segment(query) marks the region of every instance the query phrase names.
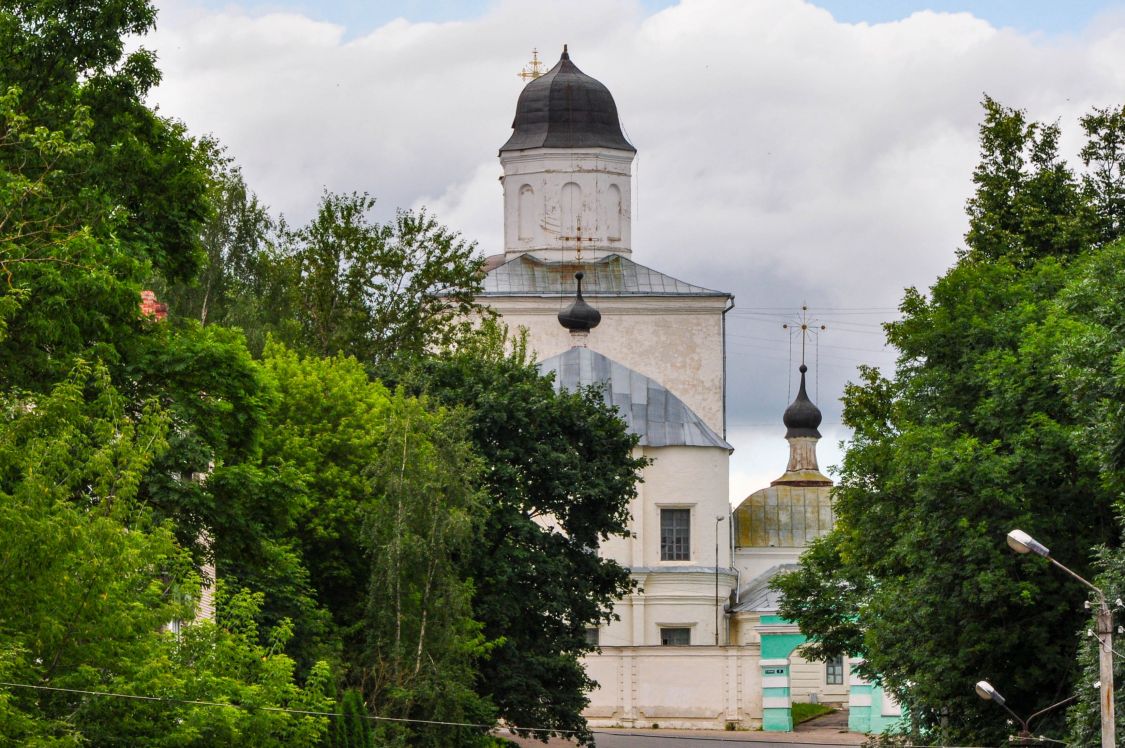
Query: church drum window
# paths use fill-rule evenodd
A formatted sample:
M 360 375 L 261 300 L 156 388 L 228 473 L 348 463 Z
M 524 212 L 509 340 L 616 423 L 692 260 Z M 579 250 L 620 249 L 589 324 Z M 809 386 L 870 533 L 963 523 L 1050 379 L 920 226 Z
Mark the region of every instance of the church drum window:
M 660 557 L 662 561 L 683 561 L 690 560 L 690 516 L 691 510 L 686 508 L 661 508 L 661 514 Z

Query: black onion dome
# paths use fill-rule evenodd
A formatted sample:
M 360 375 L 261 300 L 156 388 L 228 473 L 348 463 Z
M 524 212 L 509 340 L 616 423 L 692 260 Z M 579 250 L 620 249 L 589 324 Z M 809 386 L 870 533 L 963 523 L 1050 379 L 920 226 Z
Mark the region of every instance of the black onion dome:
M 575 300 L 556 315 L 561 325 L 571 331 L 583 331 L 588 332 L 600 323 L 601 315 L 599 311 L 584 300 L 581 290 L 581 282 L 584 276 L 583 272 L 577 272 L 575 276 L 577 283 L 577 292 Z
M 500 152 L 538 148 L 584 148 L 601 147 L 636 152 L 635 148 L 623 136 L 615 101 L 606 86 L 579 70 L 571 61 L 565 45 L 558 63 L 545 74 L 527 84 L 519 96 L 511 138 L 500 148 Z
M 786 438 L 797 437 L 821 437 L 818 427 L 822 419 L 822 414 L 815 404 L 813 404 L 807 396 L 805 379 L 807 368 L 803 363 L 799 368 L 801 376 L 799 391 L 795 400 L 788 406 L 783 415 L 783 421 L 787 429 Z

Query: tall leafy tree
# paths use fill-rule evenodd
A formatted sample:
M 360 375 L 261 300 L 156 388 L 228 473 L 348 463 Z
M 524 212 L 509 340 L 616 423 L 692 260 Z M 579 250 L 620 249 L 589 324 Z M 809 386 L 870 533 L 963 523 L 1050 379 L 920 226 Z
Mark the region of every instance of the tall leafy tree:
M 973 176 L 978 190 L 968 203 L 969 231 L 957 262 L 925 295 L 908 289 L 901 307 L 903 319 L 887 326 L 887 338 L 901 352 L 893 381 L 868 368 L 845 392 L 844 420 L 853 430 L 836 495 L 837 528 L 806 552 L 801 570 L 780 580 L 783 614 L 800 622 L 816 655 L 863 654 L 865 671 L 896 693 L 931 740 L 995 740 L 1007 733 L 1002 718 L 972 694 L 972 683 L 987 678 L 1028 712 L 1069 695 L 1078 675 L 1076 632 L 1083 623 L 1084 590 L 1040 565 L 1010 553 L 1003 542 L 1006 532 L 1018 526 L 1045 541 L 1057 556 L 1082 573 L 1092 574 L 1095 545 L 1113 542 L 1113 491 L 1091 457 L 1083 416 L 1067 398 L 1059 355 L 1074 346 L 1073 329 L 1057 321 L 1056 299 L 1097 238 L 1095 210 L 1078 180 L 1057 154 L 1058 128 L 1028 121 L 1025 115 L 986 99 L 981 135 L 982 159 Z
M 166 299 L 174 316 L 195 318 L 203 325 L 218 324 L 243 328 L 252 339 L 252 345 L 259 353 L 264 343 L 264 331 L 259 330 L 262 320 L 268 320 L 269 312 L 259 306 L 279 284 L 269 274 L 274 260 L 277 222 L 248 186 L 240 169 L 215 144 L 207 144 L 211 152 L 212 169 L 208 197 L 212 210 L 201 229 L 200 240 L 206 256 L 197 276 L 162 289 L 161 297 Z
M 397 355 L 413 355 L 447 345 L 468 329 L 470 312 L 480 309 L 474 300 L 480 290 L 482 259 L 475 251 L 475 247 L 444 227 L 424 211 L 398 211 L 392 222 L 381 224 L 370 219 L 375 200 L 366 194 L 323 194 L 317 215 L 304 227 L 282 230 L 281 278 L 293 288 L 291 314 L 299 325 L 295 345 L 323 356 L 343 352 L 376 367 Z
M 278 652 L 288 627 L 281 618 L 267 631 L 243 621 L 256 606 L 252 594 L 230 594 L 222 627 L 202 625 L 189 636 L 200 643 L 195 651 L 177 643 L 160 628 L 174 618 L 188 618 L 200 583 L 189 548 L 205 554 L 199 531 L 254 529 L 261 536 L 262 492 L 231 492 L 250 501 L 215 503 L 190 476 L 216 465 L 216 474 L 253 460 L 267 389 L 238 335 L 219 329 L 151 324 L 138 314 L 140 284 L 154 275 L 175 282 L 193 275 L 200 264 L 199 231 L 208 210 L 206 194 L 212 152 L 187 138 L 181 125 L 156 115 L 142 100 L 158 77 L 152 55 L 141 48 L 127 53 L 124 37 L 151 29 L 155 11 L 143 0 L 79 3 L 43 1 L 6 3 L 0 10 L 0 263 L 5 281 L 0 292 L 0 316 L 8 324 L 0 338 L 0 380 L 4 385 L 6 451 L 0 465 L 13 514 L 7 546 L 22 557 L 10 567 L 31 569 L 20 594 L 11 593 L 0 627 L 12 642 L 10 662 L 24 681 L 193 698 L 224 698 L 266 705 L 300 702 L 322 710 L 321 686 L 293 691 L 292 662 Z M 206 720 L 178 708 L 100 707 L 85 698 L 55 694 L 18 710 L 25 735 L 71 740 L 269 744 L 287 731 L 285 714 L 253 715 L 232 709 L 224 732 L 200 727 Z M 297 742 L 316 741 L 324 726 L 314 719 L 290 733 Z M 310 664 L 304 669 L 324 685 L 327 666 Z M 24 698 L 5 691 L 5 704 Z M 191 650 L 202 659 L 183 660 Z
M 495 703 L 501 716 L 511 723 L 568 730 L 590 739 L 582 713 L 592 683 L 578 658 L 593 648 L 586 641 L 586 628 L 611 619 L 613 602 L 633 589 L 627 569 L 596 554 L 604 540 L 627 533 L 628 507 L 645 460 L 632 454 L 637 441 L 598 392 L 556 392 L 551 381 L 540 375 L 521 340 L 508 341 L 499 325 L 486 324 L 481 335 L 447 355 L 424 359 L 402 379 L 412 389 L 445 404 L 469 409 L 469 437 L 487 467 L 479 479 L 486 496 L 482 537 L 462 556 L 463 569 L 474 581 L 473 607 L 488 639 L 498 643 L 478 669 L 477 689 Z
M 1112 601 L 1125 595 L 1125 555 L 1121 548 L 1121 535 L 1125 529 L 1125 410 L 1125 350 L 1122 314 L 1125 310 L 1125 242 L 1117 241 L 1093 251 L 1074 267 L 1067 284 L 1056 299 L 1049 322 L 1051 328 L 1066 332 L 1061 345 L 1057 348 L 1052 361 L 1063 393 L 1082 427 L 1075 435 L 1081 458 L 1097 470 L 1103 490 L 1113 498 L 1117 521 L 1117 543 L 1099 550 L 1096 582 Z M 1091 686 L 1099 679 L 1097 643 L 1086 638 L 1080 656 L 1081 672 L 1076 690 L 1080 700 L 1071 710 L 1071 731 L 1067 741 L 1070 745 L 1097 745 L 1100 741 L 1099 692 Z M 1118 661 L 1115 668 L 1117 699 L 1125 698 L 1125 669 Z M 1125 729 L 1125 715 L 1118 716 L 1118 735 Z
M 330 615 L 344 683 L 359 690 L 372 712 L 384 717 L 491 725 L 494 717 L 491 705 L 473 689 L 477 665 L 489 648 L 471 609 L 472 585 L 461 559 L 477 544 L 481 501 L 473 480 L 479 469 L 458 415 L 371 382 L 363 366 L 353 358 L 303 356 L 273 343 L 265 351 L 264 366 L 277 383 L 278 396 L 269 417 L 262 458 L 265 466 L 293 470 L 301 479 L 302 502 L 286 541 L 300 554 L 318 601 Z M 481 729 L 380 722 L 375 735 L 379 745 L 477 745 L 483 740 Z
M 207 157 L 176 123 L 161 117 L 144 105 L 144 96 L 160 78 L 151 53 L 141 48 L 127 53 L 124 38 L 151 29 L 156 12 L 146 0 L 73 3 L 48 0 L 7 2 L 0 11 L 0 211 L 4 223 L 0 230 L 0 262 L 7 275 L 6 299 L 20 298 L 19 309 L 8 309 L 9 343 L 0 345 L 0 372 L 7 382 L 42 388 L 66 375 L 76 355 L 95 355 L 115 366 L 118 362 L 117 342 L 131 335 L 137 322 L 136 295 L 142 281 L 154 271 L 171 279 L 194 275 L 201 258 L 197 234 L 207 210 Z
M 272 712 L 258 712 L 188 703 L 193 700 L 324 711 L 330 704 L 327 666 L 317 665 L 304 689 L 293 681 L 293 661 L 257 642 L 255 596 L 240 592 L 223 601 L 221 627 L 206 622 L 188 628 L 179 639 L 164 628 L 170 621 L 193 619 L 200 581 L 190 557 L 176 542 L 169 524 L 158 522 L 137 491 L 156 457 L 166 449 L 171 418 L 151 399 L 134 415 L 129 401 L 114 389 L 104 366 L 82 365 L 48 394 L 8 393 L 0 401 L 0 561 L 0 676 L 11 685 L 0 690 L 0 735 L 22 744 L 78 745 L 141 742 L 150 745 L 308 744 L 326 733 L 325 720 Z M 90 691 L 163 698 L 158 701 L 86 694 Z M 284 628 L 274 635 L 282 643 Z
M 1108 243 L 1125 234 L 1125 106 L 1117 108 L 1099 108 L 1082 118 L 1081 123 L 1087 137 L 1087 142 L 1080 154 L 1083 162 L 1089 170 L 1083 177 L 1083 193 L 1094 213 L 1094 231 L 1096 241 L 1102 244 Z

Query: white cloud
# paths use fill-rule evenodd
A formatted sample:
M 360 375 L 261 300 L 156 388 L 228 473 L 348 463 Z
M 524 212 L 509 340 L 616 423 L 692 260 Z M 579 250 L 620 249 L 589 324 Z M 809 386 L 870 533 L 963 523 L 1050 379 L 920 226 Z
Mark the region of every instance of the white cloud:
M 776 306 L 795 310 L 804 300 L 829 327 L 821 341 L 819 402 L 827 422 L 839 422 L 838 396 L 858 362 L 893 364 L 893 354 L 882 350 L 877 322 L 891 316 L 905 285 L 927 286 L 950 264 L 963 235 L 983 92 L 1064 128 L 1064 147 L 1073 154 L 1081 144 L 1077 118 L 1092 106 L 1119 105 L 1125 84 L 1125 15 L 1104 14 L 1080 37 L 1027 36 L 962 13 L 919 12 L 891 24 L 845 24 L 803 0 L 687 0 L 647 17 L 637 3 L 500 0 L 478 19 L 446 23 L 412 23 L 399 19 L 372 30 L 345 29 L 291 13 L 251 14 L 233 4 L 221 12 L 206 11 L 187 0 L 162 2 L 159 30 L 144 44 L 157 49 L 166 78 L 153 97 L 165 113 L 182 119 L 197 133 L 211 132 L 227 145 L 262 199 L 297 222 L 308 218 L 322 189 L 371 191 L 385 216 L 397 206 L 429 205 L 438 219 L 478 241 L 487 255 L 501 248 L 498 148 L 507 137 L 521 83 L 516 75 L 535 45 L 552 64 L 565 41 L 577 66 L 609 86 L 638 155 L 633 258 L 695 283 L 735 293 L 738 306 L 729 318 L 731 423 L 778 422 L 793 365 Z M 784 467 L 784 448 L 757 450 L 752 436 L 732 431 L 737 475 L 775 477 Z

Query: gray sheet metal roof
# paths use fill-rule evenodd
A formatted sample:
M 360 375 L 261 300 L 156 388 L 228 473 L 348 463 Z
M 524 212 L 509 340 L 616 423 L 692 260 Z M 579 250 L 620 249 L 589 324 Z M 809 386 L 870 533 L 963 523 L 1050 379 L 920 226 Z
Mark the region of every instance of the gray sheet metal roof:
M 548 262 L 528 254 L 523 254 L 488 271 L 484 279 L 482 296 L 573 296 L 575 292 L 574 272 L 583 271 L 585 275 L 583 291 L 586 297 L 611 296 L 698 296 L 729 297 L 728 293 L 713 290 L 687 283 L 639 264 L 623 256 L 614 254 L 583 262 Z
M 775 612 L 779 609 L 780 593 L 769 588 L 769 583 L 772 578 L 781 573 L 797 570 L 800 566 L 796 564 L 782 564 L 770 568 L 757 577 L 751 580 L 738 591 L 738 604 L 730 607 L 731 612 Z
M 717 447 L 732 450 L 731 446 L 676 396 L 658 382 L 586 347 L 573 347 L 567 351 L 538 363 L 542 373 L 554 373 L 555 388 L 570 391 L 593 385 L 602 386 L 604 400 L 616 407 L 631 432 L 641 437 L 640 444 L 649 447 L 682 446 Z

